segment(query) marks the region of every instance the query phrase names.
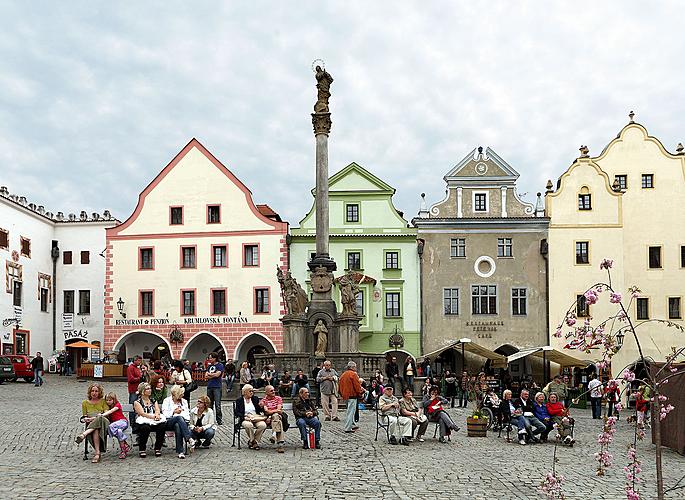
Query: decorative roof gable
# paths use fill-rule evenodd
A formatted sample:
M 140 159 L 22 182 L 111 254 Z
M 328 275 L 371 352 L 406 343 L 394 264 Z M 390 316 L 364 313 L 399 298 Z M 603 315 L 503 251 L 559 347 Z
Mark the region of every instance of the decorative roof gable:
M 484 154 L 482 146 L 474 149 L 468 154 L 445 175 L 444 179 L 448 186 L 453 185 L 459 185 L 485 183 L 492 184 L 493 182 L 505 185 L 514 185 L 520 174 L 490 148 L 486 148 Z

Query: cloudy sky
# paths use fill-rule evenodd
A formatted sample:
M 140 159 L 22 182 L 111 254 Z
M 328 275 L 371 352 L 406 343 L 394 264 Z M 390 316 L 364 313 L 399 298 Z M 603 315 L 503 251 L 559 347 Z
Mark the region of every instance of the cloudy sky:
M 141 189 L 195 136 L 251 189 L 256 203 L 268 203 L 295 227 L 311 205 L 309 190 L 314 184 L 314 143 L 310 114 L 316 96 L 311 61 L 320 57 L 333 77 L 331 106 L 333 125 L 329 148 L 331 174 L 354 160 L 396 188 L 395 205 L 410 218 L 417 212 L 422 191 L 431 204 L 443 198 L 443 175 L 476 145 L 489 146 L 521 173 L 519 190 L 529 201 L 574 160 L 582 143 L 597 155 L 627 122 L 629 111 L 672 151 L 685 137 L 683 86 L 685 80 L 682 6 L 678 3 L 551 1 L 426 2 L 312 1 L 187 2 L 0 1 L 0 17 L 5 21 L 0 36 L 0 184 L 55 212 L 101 211 L 107 207 L 122 221 L 131 214 Z

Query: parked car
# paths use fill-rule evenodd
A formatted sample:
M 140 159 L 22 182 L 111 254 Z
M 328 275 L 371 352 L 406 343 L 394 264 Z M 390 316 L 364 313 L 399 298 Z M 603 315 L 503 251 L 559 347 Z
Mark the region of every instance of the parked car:
M 31 362 L 34 357 L 25 355 L 8 355 L 13 365 L 15 374 L 15 381 L 20 378 L 22 378 L 27 382 L 33 382 L 34 378 L 33 370 L 31 366 Z
M 12 362 L 10 358 L 5 356 L 0 356 L 0 384 L 4 383 L 7 380 L 15 380 L 15 375 L 14 368 Z

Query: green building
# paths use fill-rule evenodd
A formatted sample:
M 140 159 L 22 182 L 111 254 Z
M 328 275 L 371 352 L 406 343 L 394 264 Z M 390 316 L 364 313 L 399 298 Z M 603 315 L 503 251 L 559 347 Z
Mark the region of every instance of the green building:
M 415 357 L 420 354 L 420 316 L 419 263 L 417 251 L 416 229 L 411 227 L 393 205 L 392 198 L 396 190 L 354 162 L 329 178 L 329 215 L 330 233 L 329 252 L 339 268 L 334 274 L 337 279 L 348 270 L 353 271 L 362 292 L 357 296 L 358 313 L 362 316 L 359 347 L 361 352 L 380 353 L 392 350 L 388 338 L 398 332 L 403 338 L 405 344 L 398 350 L 410 353 Z M 316 210 L 314 202 L 310 211 L 300 222 L 300 227 L 291 229 L 290 242 L 290 265 L 292 275 L 311 293 L 307 263 L 315 254 L 315 228 Z M 340 311 L 340 298 L 336 287 L 334 297 Z

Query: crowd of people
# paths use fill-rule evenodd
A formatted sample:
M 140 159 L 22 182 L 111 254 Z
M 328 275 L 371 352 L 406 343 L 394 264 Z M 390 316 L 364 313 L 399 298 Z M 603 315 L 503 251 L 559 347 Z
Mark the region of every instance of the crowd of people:
M 137 446 L 139 457 L 146 457 L 149 438 L 154 433 L 153 454 L 160 457 L 167 436 L 175 438 L 175 453 L 180 459 L 198 448 L 209 448 L 218 426 L 223 425 L 222 383 L 230 393 L 237 379 L 240 387 L 240 393 L 234 404 L 235 432 L 245 431 L 249 449 L 259 450 L 266 430 L 270 429 L 269 440 L 280 454 L 284 452 L 285 434 L 291 426 L 283 399 L 293 397 L 292 412 L 304 448 L 321 449 L 321 425 L 319 407 L 325 421 L 339 422 L 338 407 L 341 399 L 345 408 L 341 423 L 344 434 L 358 431 L 359 408 L 375 409 L 387 424 L 390 444 L 407 446 L 413 441 L 424 442 L 429 423 L 434 423 L 439 431 L 439 443 L 448 443 L 459 428 L 448 412 L 449 408 L 473 406 L 477 411 L 487 407 L 492 415 L 495 431 L 505 428 L 516 435 L 521 445 L 546 441 L 552 431 L 556 440 L 573 445 L 573 421 L 569 409 L 569 387 L 561 375 L 557 375 L 542 389 L 534 383 L 524 384 L 515 397 L 506 380 L 500 379 L 493 385 L 483 372 L 476 375 L 461 372 L 461 376 L 446 369 L 441 377 L 427 376 L 418 396 L 414 397 L 414 375 L 429 372 L 424 365 L 418 368 L 410 356 L 400 368 L 394 356 L 387 364 L 384 374 L 378 371 L 367 381 L 359 377 L 356 364 L 350 361 L 340 375 L 328 360 L 313 368 L 310 376 L 300 369 L 279 375 L 272 364 L 255 374 L 247 361 L 237 366 L 230 359 L 223 363 L 213 351 L 202 366 L 202 377 L 207 383 L 206 393 L 198 397 L 191 409 L 191 394 L 199 387 L 193 377 L 199 369 L 179 359 L 165 366 L 157 362 L 148 367 L 138 355 L 127 368 L 128 400 L 134 410 L 125 416 L 116 393 L 106 393 L 100 384 L 91 383 L 81 409 L 86 429 L 75 438 L 78 443 L 88 440 L 95 452 L 92 461 L 97 463 L 107 447 L 107 438 L 111 437 L 119 442 L 119 458 L 126 458 Z M 606 397 L 609 402 L 609 416 L 617 411 L 620 393 L 615 385 L 601 383 L 593 376 L 587 386 L 595 417 L 596 401 Z M 642 426 L 650 397 L 642 391 L 637 397 L 637 417 Z M 125 432 L 131 426 L 137 443 L 129 444 Z M 317 398 L 310 398 L 311 386 L 316 388 Z M 260 399 L 254 392 L 262 388 L 265 396 Z

